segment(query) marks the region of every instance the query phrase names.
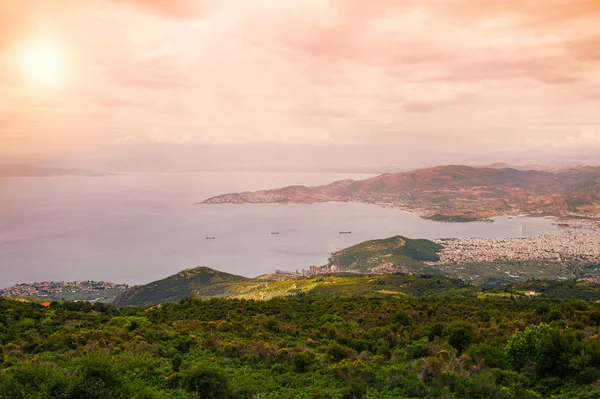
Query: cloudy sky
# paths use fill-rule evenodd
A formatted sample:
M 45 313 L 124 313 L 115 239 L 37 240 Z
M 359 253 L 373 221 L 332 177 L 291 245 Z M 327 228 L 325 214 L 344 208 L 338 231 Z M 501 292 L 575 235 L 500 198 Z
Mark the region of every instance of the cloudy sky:
M 0 0 L 0 141 L 3 152 L 65 151 L 108 146 L 134 146 L 141 143 L 217 144 L 272 143 L 409 148 L 427 147 L 470 152 L 493 149 L 500 151 L 534 148 L 600 149 L 600 1 L 594 0 L 294 0 Z

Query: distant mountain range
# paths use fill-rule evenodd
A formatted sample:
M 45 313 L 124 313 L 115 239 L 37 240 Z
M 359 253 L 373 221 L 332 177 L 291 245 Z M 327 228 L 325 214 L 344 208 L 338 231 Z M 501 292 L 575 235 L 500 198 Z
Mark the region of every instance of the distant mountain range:
M 594 217 L 600 215 L 600 167 L 579 167 L 548 171 L 450 165 L 405 172 L 385 174 L 359 181 L 345 180 L 317 187 L 295 186 L 252 192 L 230 193 L 203 200 L 202 204 L 243 203 L 301 203 L 305 204 L 335 201 L 369 203 L 414 211 L 422 216 L 440 220 L 457 221 L 477 220 L 501 214 L 520 213 L 541 213 L 559 216 L 574 214 L 579 216 Z

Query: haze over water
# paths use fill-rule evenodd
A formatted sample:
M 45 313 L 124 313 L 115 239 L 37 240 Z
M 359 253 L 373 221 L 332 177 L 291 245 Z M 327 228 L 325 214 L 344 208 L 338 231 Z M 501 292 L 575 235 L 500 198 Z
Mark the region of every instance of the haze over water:
M 398 234 L 414 238 L 467 237 L 515 237 L 557 233 L 561 230 L 549 219 L 537 218 L 508 219 L 499 217 L 495 223 L 444 223 L 425 220 L 413 214 L 366 204 L 334 203 L 307 205 L 247 204 L 200 205 L 195 203 L 208 197 L 229 192 L 273 188 L 294 184 L 317 185 L 348 178 L 361 179 L 370 176 L 365 174 L 228 172 L 186 172 L 119 175 L 99 177 L 0 178 L 0 288 L 20 282 L 74 280 L 99 280 L 137 284 L 162 278 L 184 269 L 201 265 L 250 277 L 272 272 L 276 269 L 294 270 L 325 263 L 330 253 L 368 239 L 383 238 Z M 352 235 L 340 235 L 339 231 L 352 231 Z

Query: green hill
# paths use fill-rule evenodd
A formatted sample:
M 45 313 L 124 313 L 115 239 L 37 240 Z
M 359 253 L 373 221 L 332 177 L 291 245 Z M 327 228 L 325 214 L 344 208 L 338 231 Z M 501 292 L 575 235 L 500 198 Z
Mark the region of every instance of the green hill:
M 579 300 L 502 295 L 506 292 L 468 294 L 482 289 L 445 278 L 412 275 L 370 276 L 321 276 L 307 294 L 264 301 L 237 299 L 185 299 L 159 306 L 117 308 L 100 303 L 55 301 L 46 307 L 40 303 L 0 299 L 0 399 L 68 399 L 85 398 L 146 399 L 253 399 L 326 399 L 417 399 L 510 399 L 597 399 L 600 376 L 600 305 Z M 199 271 L 207 283 L 228 276 L 208 269 Z M 559 281 L 551 292 L 569 295 L 572 285 Z M 372 286 L 404 295 L 375 294 L 361 291 Z M 252 282 L 243 281 L 229 284 L 241 286 Z
M 188 296 L 195 296 L 198 290 L 204 290 L 210 287 L 211 296 L 219 296 L 218 293 L 230 283 L 247 281 L 247 278 L 240 276 L 218 271 L 207 267 L 196 267 L 198 268 L 187 269 L 169 277 L 145 285 L 137 286 L 131 288 L 115 298 L 114 304 L 118 306 L 129 305 L 139 305 L 154 304 L 166 302 L 173 302 Z
M 233 275 L 203 267 L 187 270 L 170 277 L 146 285 L 134 287 L 115 299 L 114 305 L 119 306 L 142 305 L 153 305 L 161 303 L 175 302 L 187 297 L 202 299 L 220 298 L 264 301 L 276 298 L 301 297 L 406 297 L 488 297 L 492 296 L 507 297 L 526 297 L 530 290 L 536 291 L 537 298 L 555 299 L 572 298 L 593 301 L 600 299 L 600 285 L 569 281 L 555 281 L 541 280 L 513 283 L 497 288 L 487 288 L 467 283 L 459 279 L 439 275 L 425 274 L 373 274 L 343 273 L 282 279 L 274 279 L 278 276 L 263 276 L 251 279 Z
M 301 296 L 305 295 L 318 296 L 411 296 L 417 297 L 427 295 L 471 295 L 479 289 L 461 281 L 441 276 L 396 274 L 392 275 L 366 275 L 351 273 L 342 273 L 333 275 L 321 275 L 310 278 L 299 278 L 277 281 L 261 281 L 253 280 L 237 283 L 231 283 L 221 291 L 219 295 L 213 295 L 212 287 L 208 286 L 198 290 L 197 296 L 201 298 L 218 297 L 245 299 L 266 300 L 278 297 Z
M 284 297 L 309 295 L 316 296 L 413 296 L 417 297 L 427 295 L 442 296 L 473 295 L 480 289 L 458 280 L 442 276 L 397 274 L 379 275 L 367 275 L 352 273 L 343 273 L 332 275 L 321 275 L 314 277 L 302 277 L 272 280 L 261 277 L 249 279 L 220 272 L 205 267 L 184 271 L 168 278 L 141 286 L 133 287 L 115 299 L 114 304 L 118 306 L 141 305 L 152 305 L 160 303 L 175 302 L 186 297 L 194 297 L 202 299 L 219 298 L 262 300 Z
M 370 240 L 333 253 L 330 259 L 330 266 L 337 266 L 344 271 L 353 271 L 366 273 L 373 272 L 385 272 L 396 271 L 439 274 L 439 270 L 422 262 L 435 262 L 439 260 L 438 252 L 444 247 L 432 241 L 424 239 L 411 239 L 401 236 L 395 236 L 387 239 Z
M 531 291 L 535 291 L 536 295 L 543 298 L 564 299 L 571 299 L 569 298 L 582 299 L 588 301 L 595 301 L 600 300 L 600 285 L 583 282 L 575 281 L 537 280 L 522 282 L 516 282 L 509 285 L 491 290 L 491 292 L 503 292 L 513 294 L 523 294 Z

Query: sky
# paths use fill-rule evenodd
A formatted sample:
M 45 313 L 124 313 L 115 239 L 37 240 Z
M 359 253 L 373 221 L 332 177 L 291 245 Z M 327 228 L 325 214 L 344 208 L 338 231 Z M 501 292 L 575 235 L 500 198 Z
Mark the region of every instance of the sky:
M 425 148 L 466 154 L 537 150 L 541 148 L 573 152 L 600 149 L 600 0 L 478 0 L 226 0 L 0 0 L 0 153 L 72 152 L 96 148 L 134 149 L 144 145 L 211 146 L 270 144 L 307 146 L 409 149 Z

